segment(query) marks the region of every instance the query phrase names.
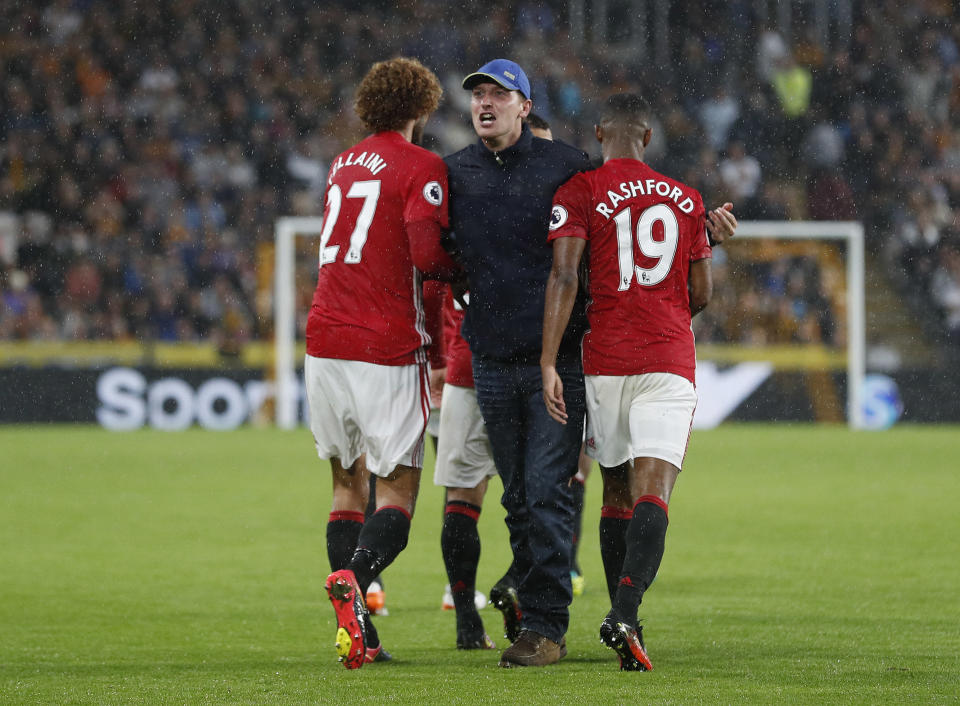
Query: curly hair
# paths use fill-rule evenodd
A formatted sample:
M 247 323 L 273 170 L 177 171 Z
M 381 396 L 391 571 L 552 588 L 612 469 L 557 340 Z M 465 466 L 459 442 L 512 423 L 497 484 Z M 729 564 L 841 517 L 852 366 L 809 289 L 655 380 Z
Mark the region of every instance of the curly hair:
M 356 113 L 366 127 L 374 133 L 402 128 L 406 122 L 434 112 L 438 106 L 443 90 L 435 74 L 415 59 L 398 57 L 389 60 L 375 63 L 362 80 L 357 92 L 354 106 Z

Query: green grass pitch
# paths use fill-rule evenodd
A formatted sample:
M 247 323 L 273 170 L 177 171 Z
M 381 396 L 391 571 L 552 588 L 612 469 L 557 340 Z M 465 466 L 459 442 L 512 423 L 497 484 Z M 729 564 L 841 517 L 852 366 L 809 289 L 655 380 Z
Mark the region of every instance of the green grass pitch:
M 595 632 L 608 607 L 597 545 L 600 477 L 590 477 L 580 558 L 587 577 L 586 593 L 572 603 L 568 658 L 549 668 L 501 670 L 495 652 L 455 651 L 454 617 L 439 608 L 445 577 L 440 556 L 441 494 L 433 485 L 429 458 L 408 548 L 385 575 L 390 615 L 376 620 L 381 636 L 396 660 L 350 673 L 335 661 L 333 612 L 321 586 L 327 572 L 324 536 L 330 491 L 329 471 L 315 458 L 309 433 L 249 429 L 228 433 L 109 433 L 89 427 L 0 427 L 0 703 L 243 703 L 498 703 L 956 703 L 960 694 L 960 433 L 956 427 L 899 427 L 883 433 L 855 433 L 839 427 L 734 425 L 695 434 L 671 507 L 665 562 L 641 609 L 653 673 L 621 673 Z M 485 592 L 509 562 L 497 482 L 480 519 L 484 546 L 478 586 Z M 491 636 L 501 637 L 499 613 L 482 611 Z

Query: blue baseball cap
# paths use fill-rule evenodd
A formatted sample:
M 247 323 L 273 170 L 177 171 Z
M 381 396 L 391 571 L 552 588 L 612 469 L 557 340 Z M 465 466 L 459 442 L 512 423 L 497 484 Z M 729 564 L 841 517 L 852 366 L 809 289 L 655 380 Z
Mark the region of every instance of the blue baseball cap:
M 529 80 L 521 67 L 515 62 L 505 59 L 495 59 L 485 64 L 476 71 L 465 77 L 462 83 L 462 88 L 469 90 L 479 83 L 492 81 L 511 91 L 517 90 L 527 99 L 531 99 L 531 92 Z

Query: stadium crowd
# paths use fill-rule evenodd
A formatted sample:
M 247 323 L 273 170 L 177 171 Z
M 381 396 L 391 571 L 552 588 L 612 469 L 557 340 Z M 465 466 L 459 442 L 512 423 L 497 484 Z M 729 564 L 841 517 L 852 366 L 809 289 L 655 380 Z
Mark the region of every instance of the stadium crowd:
M 428 128 L 428 146 L 445 155 L 473 140 L 461 78 L 465 70 L 498 55 L 516 59 L 532 78 L 535 110 L 552 123 L 556 137 L 593 152 L 592 126 L 599 101 L 615 89 L 641 90 L 652 99 L 659 119 L 647 157 L 652 166 L 701 189 L 706 203 L 735 202 L 738 219 L 855 219 L 864 221 L 869 245 L 920 316 L 930 317 L 955 347 L 960 339 L 960 25 L 952 2 L 854 3 L 850 31 L 818 34 L 809 18 L 798 17 L 788 37 L 754 16 L 757 2 L 672 3 L 668 63 L 660 66 L 622 41 L 572 40 L 565 2 L 517 0 L 486 5 L 452 5 L 435 0 L 352 3 L 193 1 L 113 4 L 100 0 L 56 0 L 34 4 L 0 0 L 4 20 L 0 38 L 0 340 L 211 340 L 236 344 L 270 335 L 273 226 L 278 216 L 320 214 L 328 161 L 363 131 L 352 110 L 352 95 L 362 72 L 376 60 L 400 54 L 418 57 L 445 81 L 446 97 Z M 697 323 L 699 341 L 839 341 L 832 279 L 818 259 L 794 254 L 750 264 L 750 286 L 743 285 L 743 264 L 724 254 L 716 254 L 717 305 Z

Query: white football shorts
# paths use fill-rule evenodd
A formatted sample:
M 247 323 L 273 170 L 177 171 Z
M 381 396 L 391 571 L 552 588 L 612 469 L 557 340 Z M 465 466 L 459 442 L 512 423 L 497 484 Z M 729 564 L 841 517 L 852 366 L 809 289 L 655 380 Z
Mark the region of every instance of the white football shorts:
M 431 405 L 427 425 L 427 433 L 434 437 L 438 437 L 439 431 L 440 410 L 438 407 L 434 407 Z
M 446 384 L 443 389 L 440 411 L 440 421 L 434 479 L 434 484 L 442 487 L 475 488 L 483 479 L 497 474 L 489 441 L 474 389 Z
M 680 469 L 685 455 L 697 401 L 695 386 L 684 377 L 668 373 L 648 373 L 639 375 L 619 376 L 589 375 L 585 377 L 587 418 L 586 453 L 604 467 L 613 467 L 636 458 L 651 457 L 665 460 Z
M 306 354 L 304 372 L 305 386 L 310 412 L 310 425 L 319 457 L 324 459 L 339 458 L 344 467 L 352 465 L 361 454 L 366 454 L 366 467 L 377 476 L 389 476 L 399 464 L 422 469 L 425 431 L 429 410 L 427 366 L 423 364 L 388 366 L 358 361 L 313 357 Z

